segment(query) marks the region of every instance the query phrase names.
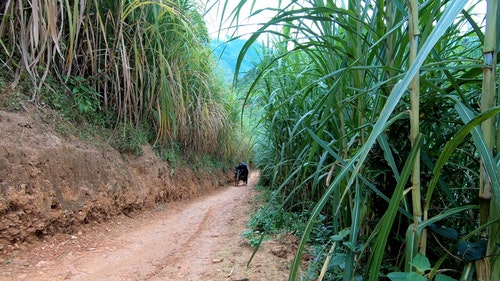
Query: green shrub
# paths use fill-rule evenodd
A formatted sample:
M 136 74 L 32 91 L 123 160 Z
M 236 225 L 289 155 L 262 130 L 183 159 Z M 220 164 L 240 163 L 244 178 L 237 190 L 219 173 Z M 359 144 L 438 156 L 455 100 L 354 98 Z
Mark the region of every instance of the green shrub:
M 147 129 L 143 127 L 137 128 L 130 124 L 125 124 L 121 123 L 116 129 L 114 134 L 110 141 L 110 144 L 121 153 L 129 153 L 134 155 L 139 156 L 143 154 L 142 146 L 148 143 L 148 136 L 151 136 L 152 133 Z

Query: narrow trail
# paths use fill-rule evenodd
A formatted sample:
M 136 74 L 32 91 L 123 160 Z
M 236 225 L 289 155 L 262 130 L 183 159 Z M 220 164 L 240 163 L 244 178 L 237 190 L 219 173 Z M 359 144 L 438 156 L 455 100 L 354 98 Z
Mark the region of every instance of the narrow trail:
M 258 173 L 253 172 L 247 186 L 226 186 L 218 191 L 190 201 L 169 203 L 152 210 L 133 213 L 130 217 L 122 216 L 113 220 L 84 226 L 71 234 L 60 234 L 23 247 L 11 257 L 6 257 L 0 266 L 0 280 L 21 280 L 40 281 L 51 280 L 104 280 L 108 281 L 141 280 L 286 280 L 291 253 L 283 255 L 285 245 L 270 243 L 258 252 L 249 269 L 246 264 L 252 253 L 252 249 L 247 245 L 241 235 L 254 205 L 255 192 L 253 188 L 258 180 Z

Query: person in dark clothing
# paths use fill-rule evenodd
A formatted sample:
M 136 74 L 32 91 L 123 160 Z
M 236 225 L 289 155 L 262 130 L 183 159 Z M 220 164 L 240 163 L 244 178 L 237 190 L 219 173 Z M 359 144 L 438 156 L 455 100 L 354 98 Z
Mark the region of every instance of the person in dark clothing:
M 241 162 L 240 162 L 238 166 L 236 166 L 234 170 L 235 174 L 236 186 L 240 185 L 239 184 L 239 181 L 243 181 L 246 185 L 248 182 L 248 167 L 245 163 Z

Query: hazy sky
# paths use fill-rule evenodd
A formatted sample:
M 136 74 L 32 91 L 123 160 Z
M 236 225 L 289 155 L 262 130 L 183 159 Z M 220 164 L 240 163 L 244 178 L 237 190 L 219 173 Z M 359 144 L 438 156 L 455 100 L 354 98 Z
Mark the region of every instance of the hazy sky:
M 230 23 L 233 18 L 232 12 L 240 1 L 238 0 L 200 0 L 201 2 L 206 3 L 205 6 L 206 11 L 205 20 L 207 24 L 209 35 L 216 38 L 218 32 L 218 28 L 222 21 L 223 30 L 221 32 L 220 37 L 224 39 L 225 35 L 230 36 L 235 30 L 227 30 L 228 26 L 235 25 Z M 278 7 L 279 3 L 279 0 L 256 0 L 252 10 L 252 4 L 253 0 L 247 0 L 247 1 L 240 13 L 238 34 L 245 37 L 249 36 L 252 32 L 256 31 L 259 22 L 266 22 L 266 19 L 270 19 L 273 15 L 271 11 L 260 12 L 258 16 L 252 16 L 252 22 L 248 21 L 248 17 L 250 16 L 250 9 L 254 12 L 258 10 L 270 7 Z M 284 2 L 289 3 L 291 0 L 282 0 L 282 8 Z M 223 13 L 225 1 L 227 4 L 226 10 Z
M 199 0 L 205 8 L 206 15 L 204 17 L 207 24 L 209 35 L 214 38 L 218 36 L 222 39 L 233 35 L 234 29 L 228 30 L 228 27 L 235 24 L 231 24 L 232 17 L 231 13 L 240 1 L 241 0 Z M 252 16 L 252 22 L 248 21 L 251 8 L 254 13 L 258 10 L 271 7 L 277 8 L 281 1 L 281 7 L 283 7 L 291 2 L 291 0 L 247 0 L 240 13 L 239 26 L 237 34 L 248 38 L 258 27 L 258 23 L 265 22 L 273 16 L 273 12 L 269 11 L 262 12 L 257 16 Z M 476 11 L 480 14 L 486 13 L 486 1 L 481 0 L 476 7 Z M 218 29 L 222 19 L 222 25 L 223 29 L 218 35 Z M 225 12 L 223 12 L 224 6 L 227 1 L 227 6 Z M 473 3 L 478 2 L 478 0 L 471 0 L 468 2 Z M 481 21 L 482 19 L 482 15 L 475 18 Z M 252 7 L 252 3 L 255 2 L 253 9 Z

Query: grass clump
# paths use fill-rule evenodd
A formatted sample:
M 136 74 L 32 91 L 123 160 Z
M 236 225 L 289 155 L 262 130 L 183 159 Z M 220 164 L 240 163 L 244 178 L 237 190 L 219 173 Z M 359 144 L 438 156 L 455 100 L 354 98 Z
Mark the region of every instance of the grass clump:
M 143 154 L 143 150 L 142 146 L 148 144 L 151 138 L 154 134 L 144 126 L 137 128 L 134 125 L 126 123 L 122 123 L 117 126 L 110 140 L 110 144 L 117 150 L 122 153 L 132 154 L 137 156 L 141 156 Z
M 256 200 L 264 203 L 257 208 L 252 214 L 250 219 L 246 226 L 247 228 L 242 235 L 252 247 L 257 247 L 260 243 L 261 236 L 265 235 L 269 237 L 276 236 L 280 234 L 297 233 L 303 230 L 305 218 L 307 218 L 307 212 L 299 213 L 285 211 L 281 202 L 276 197 L 276 193 L 262 186 L 255 187 L 259 190 L 259 194 Z

